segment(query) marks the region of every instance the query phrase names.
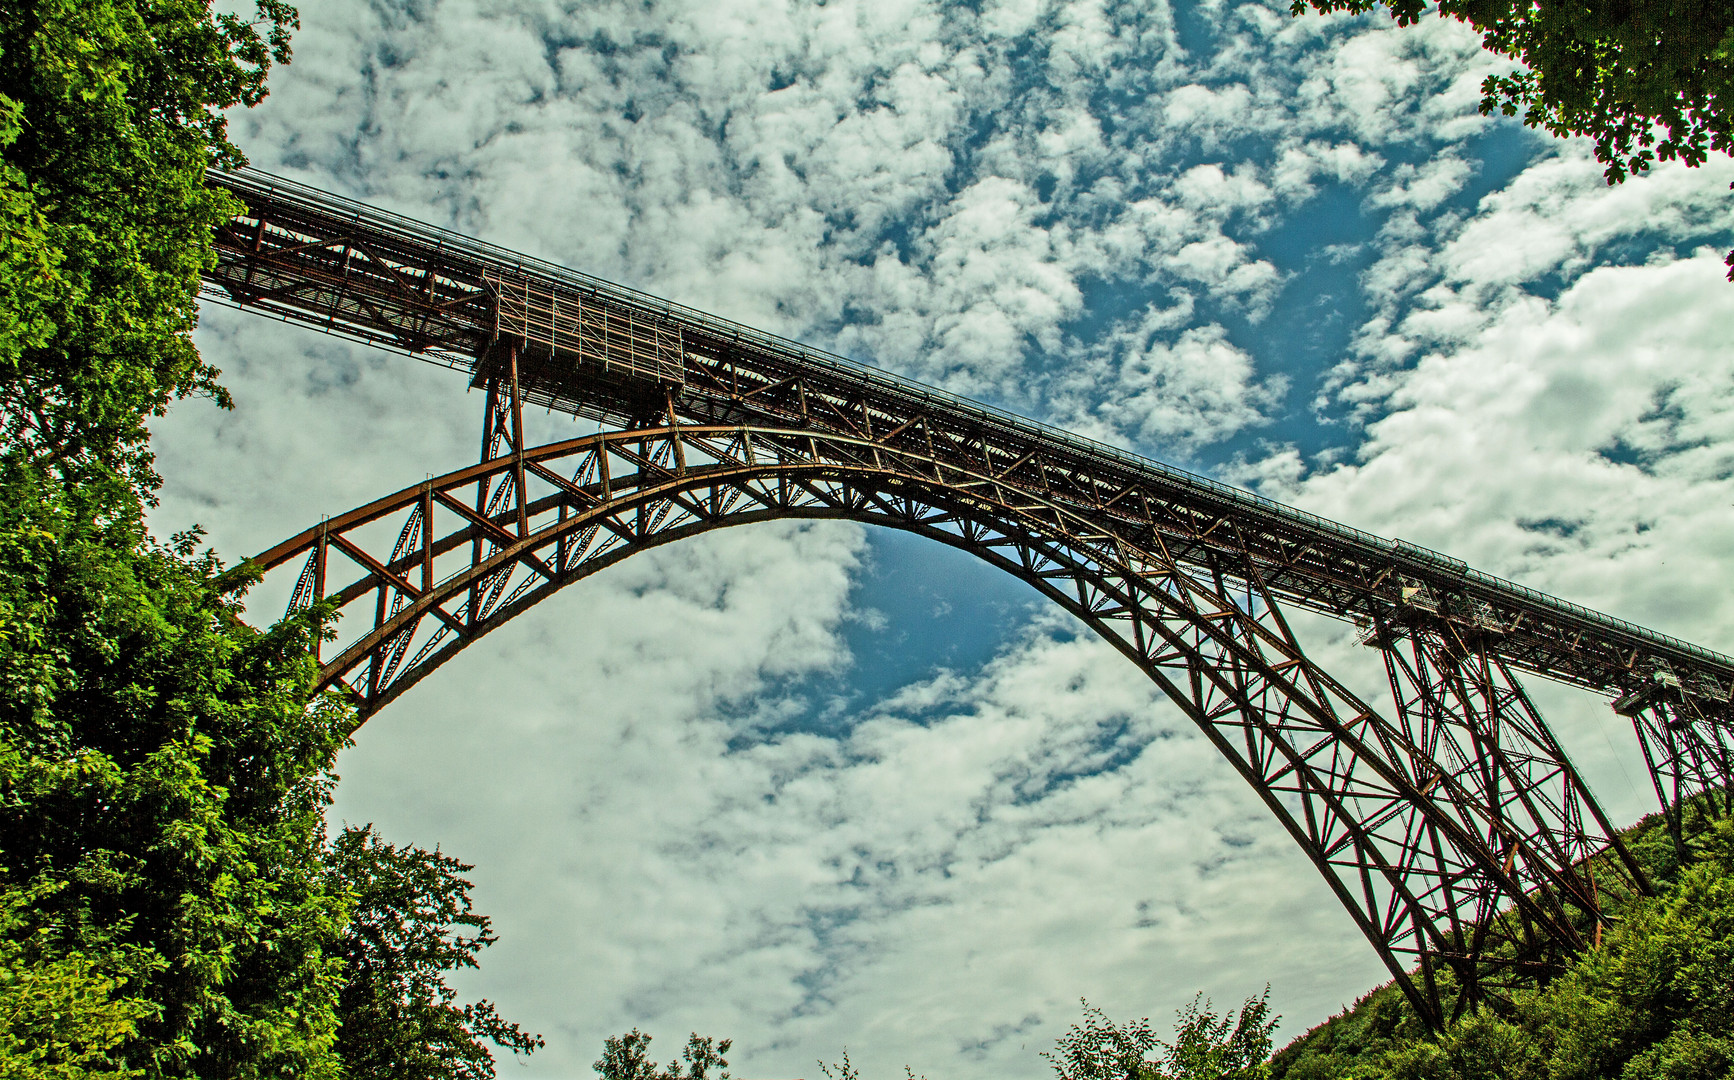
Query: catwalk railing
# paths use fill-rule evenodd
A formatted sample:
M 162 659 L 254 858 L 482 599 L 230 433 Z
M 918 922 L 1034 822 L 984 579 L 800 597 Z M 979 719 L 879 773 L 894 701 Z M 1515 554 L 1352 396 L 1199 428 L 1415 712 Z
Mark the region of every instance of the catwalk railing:
M 1197 722 L 1306 850 L 1416 1003 L 1433 1018 L 1582 944 L 1601 915 L 1604 893 L 1647 888 L 1606 820 L 1516 679 L 1524 671 L 1604 693 L 1633 720 L 1663 805 L 1729 785 L 1734 659 L 1478 571 L 1423 546 L 1388 539 L 749 328 L 260 173 L 211 174 L 247 207 L 217 234 L 218 263 L 205 277 L 211 298 L 458 368 L 487 390 L 481 462 L 323 522 L 258 557 L 260 568 L 299 567 L 294 603 L 332 597 L 345 612 L 323 683 L 348 689 L 367 716 L 476 639 L 561 587 L 636 551 L 711 528 L 777 517 L 845 517 L 907 529 L 965 549 L 1027 580 L 1123 649 Z M 1382 651 L 1393 697 L 1389 718 L 1356 697 L 1304 654 L 1282 610 L 1299 607 L 1355 623 L 1365 644 Z M 593 418 L 615 429 L 541 448 L 523 444 L 520 410 L 529 403 Z M 353 576 L 331 581 L 334 556 Z

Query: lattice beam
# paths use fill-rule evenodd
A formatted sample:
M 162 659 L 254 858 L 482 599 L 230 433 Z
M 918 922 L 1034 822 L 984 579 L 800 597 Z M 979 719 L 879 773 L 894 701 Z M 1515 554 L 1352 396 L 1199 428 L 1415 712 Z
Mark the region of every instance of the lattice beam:
M 567 585 L 640 550 L 723 526 L 780 518 L 845 518 L 900 528 L 950 543 L 1024 579 L 1106 637 L 1156 681 L 1258 792 L 1312 860 L 1418 1006 L 1437 1021 L 1469 996 L 1559 959 L 1599 917 L 1598 895 L 1579 864 L 1607 838 L 1581 826 L 1602 819 L 1507 673 L 1490 683 L 1493 709 L 1439 706 L 1442 693 L 1472 693 L 1433 675 L 1415 677 L 1419 712 L 1390 723 L 1312 662 L 1293 636 L 1257 562 L 1244 555 L 1200 568 L 1030 491 L 931 454 L 795 429 L 670 425 L 614 431 L 537 448 L 520 447 L 510 407 L 491 397 L 485 446 L 497 456 L 328 520 L 257 558 L 260 568 L 301 567 L 299 601 L 331 594 L 347 614 L 321 679 L 354 695 L 366 715 L 384 706 L 464 647 Z M 1450 969 L 1459 997 L 1441 996 L 1439 969 Z M 1491 773 L 1475 764 L 1496 743 L 1500 759 Z
M 727 525 L 790 517 L 846 518 L 906 529 L 951 544 L 1021 577 L 1102 634 L 1150 675 L 1245 777 L 1315 863 L 1414 1002 L 1433 1021 L 1516 978 L 1550 969 L 1594 932 L 1609 894 L 1648 888 L 1524 690 L 1521 672 L 1603 692 L 1633 721 L 1679 843 L 1681 802 L 1710 791 L 1726 813 L 1734 769 L 1734 659 L 1497 578 L 1413 543 L 1386 539 L 686 308 L 254 172 L 210 175 L 248 206 L 217 233 L 218 264 L 204 275 L 209 297 L 465 370 L 487 396 L 479 463 L 333 518 L 259 556 L 258 565 L 295 573 L 292 607 L 331 595 L 346 614 L 332 649 L 320 654 L 324 683 L 351 692 L 369 715 L 478 638 L 568 584 L 640 550 Z M 1384 657 L 1393 707 L 1382 715 L 1312 662 L 1290 631 L 1284 608 L 1353 621 Z M 616 425 L 593 437 L 529 448 L 521 431 L 524 405 L 545 405 Z

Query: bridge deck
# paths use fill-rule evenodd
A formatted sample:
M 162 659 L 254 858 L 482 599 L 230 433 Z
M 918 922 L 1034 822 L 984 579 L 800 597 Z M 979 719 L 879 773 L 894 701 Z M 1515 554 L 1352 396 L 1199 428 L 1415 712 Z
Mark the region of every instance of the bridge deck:
M 612 423 L 682 422 L 807 428 L 894 441 L 918 439 L 1011 485 L 1039 469 L 1046 489 L 1062 474 L 1078 508 L 1124 529 L 1141 527 L 1175 559 L 1205 567 L 1213 551 L 1253 555 L 1273 593 L 1290 602 L 1362 625 L 1369 639 L 1425 624 L 1472 636 L 1519 668 L 1618 697 L 1623 712 L 1671 695 L 1705 718 L 1728 720 L 1734 688 L 1734 658 L 1477 570 L 1426 547 L 1375 535 L 1119 449 L 690 308 L 259 172 L 209 173 L 209 182 L 238 196 L 249 208 L 218 232 L 219 264 L 205 275 L 207 297 L 469 372 L 476 382 L 487 378 L 507 345 L 522 349 L 525 400 Z M 557 330 L 531 331 L 526 300 L 500 299 L 503 280 L 549 313 L 568 304 L 575 336 L 581 310 L 601 328 L 593 347 L 563 346 Z

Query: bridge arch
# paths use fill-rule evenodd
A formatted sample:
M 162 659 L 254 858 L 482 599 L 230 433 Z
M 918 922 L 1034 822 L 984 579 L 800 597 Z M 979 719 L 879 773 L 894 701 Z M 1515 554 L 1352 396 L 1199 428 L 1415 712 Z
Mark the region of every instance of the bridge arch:
M 1012 469 L 971 468 L 910 443 L 797 428 L 661 423 L 508 451 L 328 519 L 251 560 L 265 573 L 298 570 L 291 608 L 328 596 L 344 614 L 331 655 L 321 655 L 321 684 L 353 695 L 364 720 L 465 647 L 576 581 L 643 550 L 719 528 L 783 518 L 839 518 L 902 529 L 968 552 L 1031 584 L 1105 638 L 1151 677 L 1251 785 L 1317 867 L 1412 1001 L 1431 1021 L 1578 948 L 1598 920 L 1602 892 L 1642 886 L 1636 870 L 1617 850 L 1597 881 L 1587 862 L 1613 835 L 1504 662 L 1451 649 L 1450 643 L 1415 633 L 1407 658 L 1387 647 L 1393 683 L 1433 689 L 1399 701 L 1393 722 L 1307 659 L 1253 560 L 1176 558 L 1158 534 L 1111 528 L 1027 483 L 1007 482 Z M 483 454 L 500 448 L 492 418 Z

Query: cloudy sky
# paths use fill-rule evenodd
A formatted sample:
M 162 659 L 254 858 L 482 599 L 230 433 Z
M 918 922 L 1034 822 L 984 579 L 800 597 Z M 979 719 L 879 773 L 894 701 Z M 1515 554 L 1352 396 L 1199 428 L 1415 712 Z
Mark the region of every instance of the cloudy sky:
M 1719 256 L 1734 240 L 1728 159 L 1606 187 L 1586 148 L 1477 115 L 1478 83 L 1502 65 L 1456 23 L 1288 16 L 1285 2 L 1054 0 L 304 0 L 295 57 L 263 107 L 234 119 L 233 136 L 258 166 L 804 341 L 1234 482 L 1715 648 L 1734 648 L 1734 479 L 1734 297 Z M 548 1038 L 547 1049 L 502 1076 L 586 1078 L 606 1036 L 639 1026 L 666 1056 L 692 1031 L 734 1038 L 737 1077 L 811 1077 L 846 1048 L 866 1077 L 1033 1080 L 1085 996 L 1115 1017 L 1167 1020 L 1198 990 L 1229 1006 L 1269 985 L 1286 1039 L 1341 1009 L 1383 972 L 1312 868 L 1231 770 L 1129 664 L 1023 587 L 950 549 L 842 522 L 732 529 L 648 553 L 588 580 L 471 649 L 370 722 L 341 760 L 335 815 L 474 862 L 475 897 L 502 938 L 461 985 Z M 199 522 L 225 556 L 239 559 L 330 514 L 474 460 L 481 403 L 452 372 L 214 307 L 197 335 L 238 401 L 232 414 L 189 401 L 157 425 L 164 532 Z M 1535 694 L 1617 820 L 1649 809 L 1631 735 L 1598 698 L 1539 684 Z M 1373 695 L 1377 659 L 1329 623 L 1306 623 L 1314 654 Z M 559 438 L 576 422 L 541 415 L 535 434 Z

